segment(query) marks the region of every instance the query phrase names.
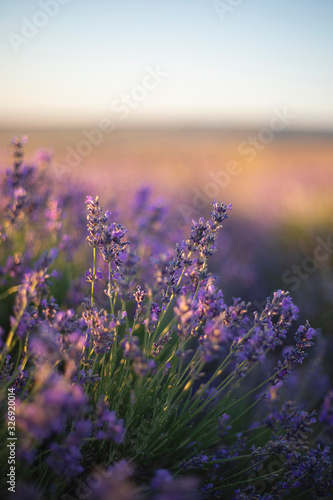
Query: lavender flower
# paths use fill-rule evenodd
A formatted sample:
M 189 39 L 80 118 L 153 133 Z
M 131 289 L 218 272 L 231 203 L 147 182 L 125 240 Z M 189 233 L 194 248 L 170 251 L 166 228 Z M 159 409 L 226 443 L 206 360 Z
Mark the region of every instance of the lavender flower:
M 16 420 L 19 428 L 36 439 L 43 439 L 49 437 L 52 433 L 61 431 L 68 418 L 79 416 L 82 413 L 87 400 L 82 390 L 79 386 L 73 386 L 72 388 L 64 378 L 59 376 L 52 378 L 49 382 L 49 386 L 44 387 L 40 394 L 37 395 L 32 402 L 28 402 L 16 400 Z
M 162 489 L 169 484 L 172 483 L 173 479 L 172 475 L 168 470 L 164 469 L 160 469 L 156 470 L 155 474 L 152 480 L 151 481 L 151 487 L 154 489 Z
M 184 461 L 180 463 L 179 468 L 185 471 L 193 470 L 204 467 L 208 462 L 208 456 L 203 454 L 204 455 L 199 455 L 187 461 Z
M 100 280 L 103 279 L 103 273 L 101 268 L 99 267 L 98 267 L 94 275 L 93 276 L 91 268 L 87 271 L 86 272 L 86 280 L 89 282 L 95 282 Z
M 88 243 L 95 248 L 103 243 L 103 234 L 105 226 L 110 215 L 110 212 L 108 211 L 104 213 L 99 203 L 99 198 L 97 195 L 94 200 L 91 196 L 87 196 L 86 199 L 87 208 L 88 212 L 87 221 L 89 235 L 87 238 Z
M 272 385 L 276 385 L 280 380 L 287 378 L 293 365 L 298 363 L 302 363 L 306 356 L 307 356 L 306 349 L 313 345 L 312 339 L 316 335 L 316 331 L 313 329 L 307 321 L 305 325 L 299 327 L 295 335 L 295 339 L 296 343 L 295 347 L 288 348 L 284 353 L 284 361 L 279 361 L 278 366 L 275 370 L 275 374 L 273 378 L 272 376 L 271 383 Z
M 101 399 L 98 404 L 97 409 L 97 415 L 96 426 L 98 430 L 96 435 L 97 439 L 104 440 L 111 439 L 118 444 L 123 442 L 126 431 L 123 424 L 123 420 L 117 419 L 115 411 L 110 411 L 105 401 L 106 400 Z
M 116 322 L 115 318 L 109 315 L 106 310 L 102 310 L 98 312 L 96 308 L 91 308 L 90 305 L 86 305 L 86 309 L 83 316 L 88 327 L 93 346 L 96 353 L 104 353 L 109 351 L 115 339 L 115 332 Z
M 129 337 L 126 336 L 122 344 L 124 351 L 124 357 L 133 360 L 133 368 L 135 373 L 139 376 L 143 377 L 151 371 L 155 369 L 156 365 L 155 361 L 151 359 L 147 359 L 143 352 L 141 350 L 139 346 L 139 338 L 135 336 Z
M 52 443 L 50 447 L 50 453 L 46 460 L 47 463 L 54 473 L 60 476 L 64 476 L 66 478 L 73 478 L 85 470 L 82 464 L 82 454 L 80 449 L 84 439 L 90 435 L 92 427 L 91 422 L 83 420 L 76 422 L 73 432 L 72 430 L 62 444 Z

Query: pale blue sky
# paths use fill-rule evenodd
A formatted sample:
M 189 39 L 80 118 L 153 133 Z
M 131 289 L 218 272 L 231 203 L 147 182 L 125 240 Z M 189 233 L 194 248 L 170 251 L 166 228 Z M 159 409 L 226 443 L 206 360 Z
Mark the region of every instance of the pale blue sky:
M 212 0 L 0 0 L 0 61 L 1 67 L 0 90 L 0 127 L 97 123 L 104 118 L 119 120 L 121 115 L 110 108 L 113 103 L 142 83 L 148 68 L 159 67 L 169 74 L 127 113 L 124 124 L 209 124 L 254 125 L 267 123 L 275 108 L 285 107 L 296 115 L 290 127 L 333 129 L 333 0 L 226 0 L 219 5 L 235 5 L 220 19 Z M 26 19 L 46 25 L 34 28 L 35 35 L 27 39 Z M 52 18 L 47 14 L 39 14 L 47 2 L 53 3 L 57 12 Z

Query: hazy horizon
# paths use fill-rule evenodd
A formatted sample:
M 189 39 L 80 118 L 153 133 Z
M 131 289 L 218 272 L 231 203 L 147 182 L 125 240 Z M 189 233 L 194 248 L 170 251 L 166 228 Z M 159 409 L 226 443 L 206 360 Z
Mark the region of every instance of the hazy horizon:
M 132 0 L 127 2 L 99 0 L 92 2 L 85 0 L 18 0 L 0 4 L 0 31 L 1 35 L 0 58 L 2 67 L 0 117 L 0 128 L 48 128 L 94 126 L 104 120 L 112 120 L 120 127 L 212 127 L 253 128 L 266 125 L 277 108 L 286 108 L 294 117 L 285 129 L 333 130 L 333 67 L 331 63 L 333 59 L 333 3 L 328 0 L 265 1 L 261 0 L 222 2 L 193 0 L 189 2 L 144 0 L 139 4 Z

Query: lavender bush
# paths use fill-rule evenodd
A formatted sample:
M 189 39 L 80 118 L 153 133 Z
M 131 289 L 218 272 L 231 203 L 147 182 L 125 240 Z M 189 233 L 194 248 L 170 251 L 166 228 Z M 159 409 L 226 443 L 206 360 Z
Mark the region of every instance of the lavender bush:
M 327 393 L 319 412 L 307 411 L 285 397 L 291 382 L 297 388 L 301 386 L 295 368 L 303 362 L 316 337 L 316 332 L 307 322 L 294 330 L 292 344 L 289 337 L 299 313 L 288 293 L 281 290 L 274 292 L 261 310 L 250 312 L 250 304 L 238 299 L 228 304 L 209 269 L 209 261 L 216 251 L 217 236 L 232 207 L 214 200 L 209 220 L 193 221 L 189 236 L 170 249 L 175 236 L 167 234 L 166 209 L 160 204 L 151 205 L 147 189 L 139 191 L 134 207 L 136 229 L 129 231 L 104 210 L 98 197 L 86 196 L 87 220 L 85 225 L 83 189 L 59 189 L 52 181 L 45 156 L 40 165 L 25 166 L 23 159 L 24 140 L 13 139 L 14 163 L 2 176 L 2 196 L 0 292 L 1 342 L 1 409 L 4 424 L 1 433 L 1 470 L 8 471 L 8 425 L 15 417 L 16 427 L 15 488 L 11 490 L 8 476 L 4 473 L 1 485 L 3 493 L 17 499 L 98 499 L 129 500 L 148 498 L 158 500 L 231 498 L 239 499 L 319 498 L 329 496 L 332 487 L 331 454 L 333 403 L 332 391 Z M 15 393 L 15 412 L 8 412 L 7 392 Z M 318 365 L 308 363 L 308 371 L 318 375 Z M 90 250 L 90 262 L 85 270 L 86 255 L 83 245 Z

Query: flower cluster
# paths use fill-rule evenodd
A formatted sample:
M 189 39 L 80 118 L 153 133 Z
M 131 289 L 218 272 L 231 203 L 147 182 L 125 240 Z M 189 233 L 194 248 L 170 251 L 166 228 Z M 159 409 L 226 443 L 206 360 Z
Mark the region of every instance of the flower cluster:
M 106 310 L 97 311 L 97 309 L 90 306 L 90 304 L 86 304 L 86 311 L 82 314 L 88 328 L 88 332 L 91 344 L 94 349 L 97 353 L 104 353 L 110 350 L 116 334 L 115 332 L 116 322 L 115 318 L 109 315 Z
M 97 414 L 96 427 L 100 429 L 96 435 L 97 439 L 105 440 L 108 439 L 112 439 L 116 443 L 123 443 L 124 437 L 126 431 L 123 424 L 123 420 L 118 420 L 115 411 L 110 411 L 105 401 L 101 400 L 98 404 L 97 409 Z

